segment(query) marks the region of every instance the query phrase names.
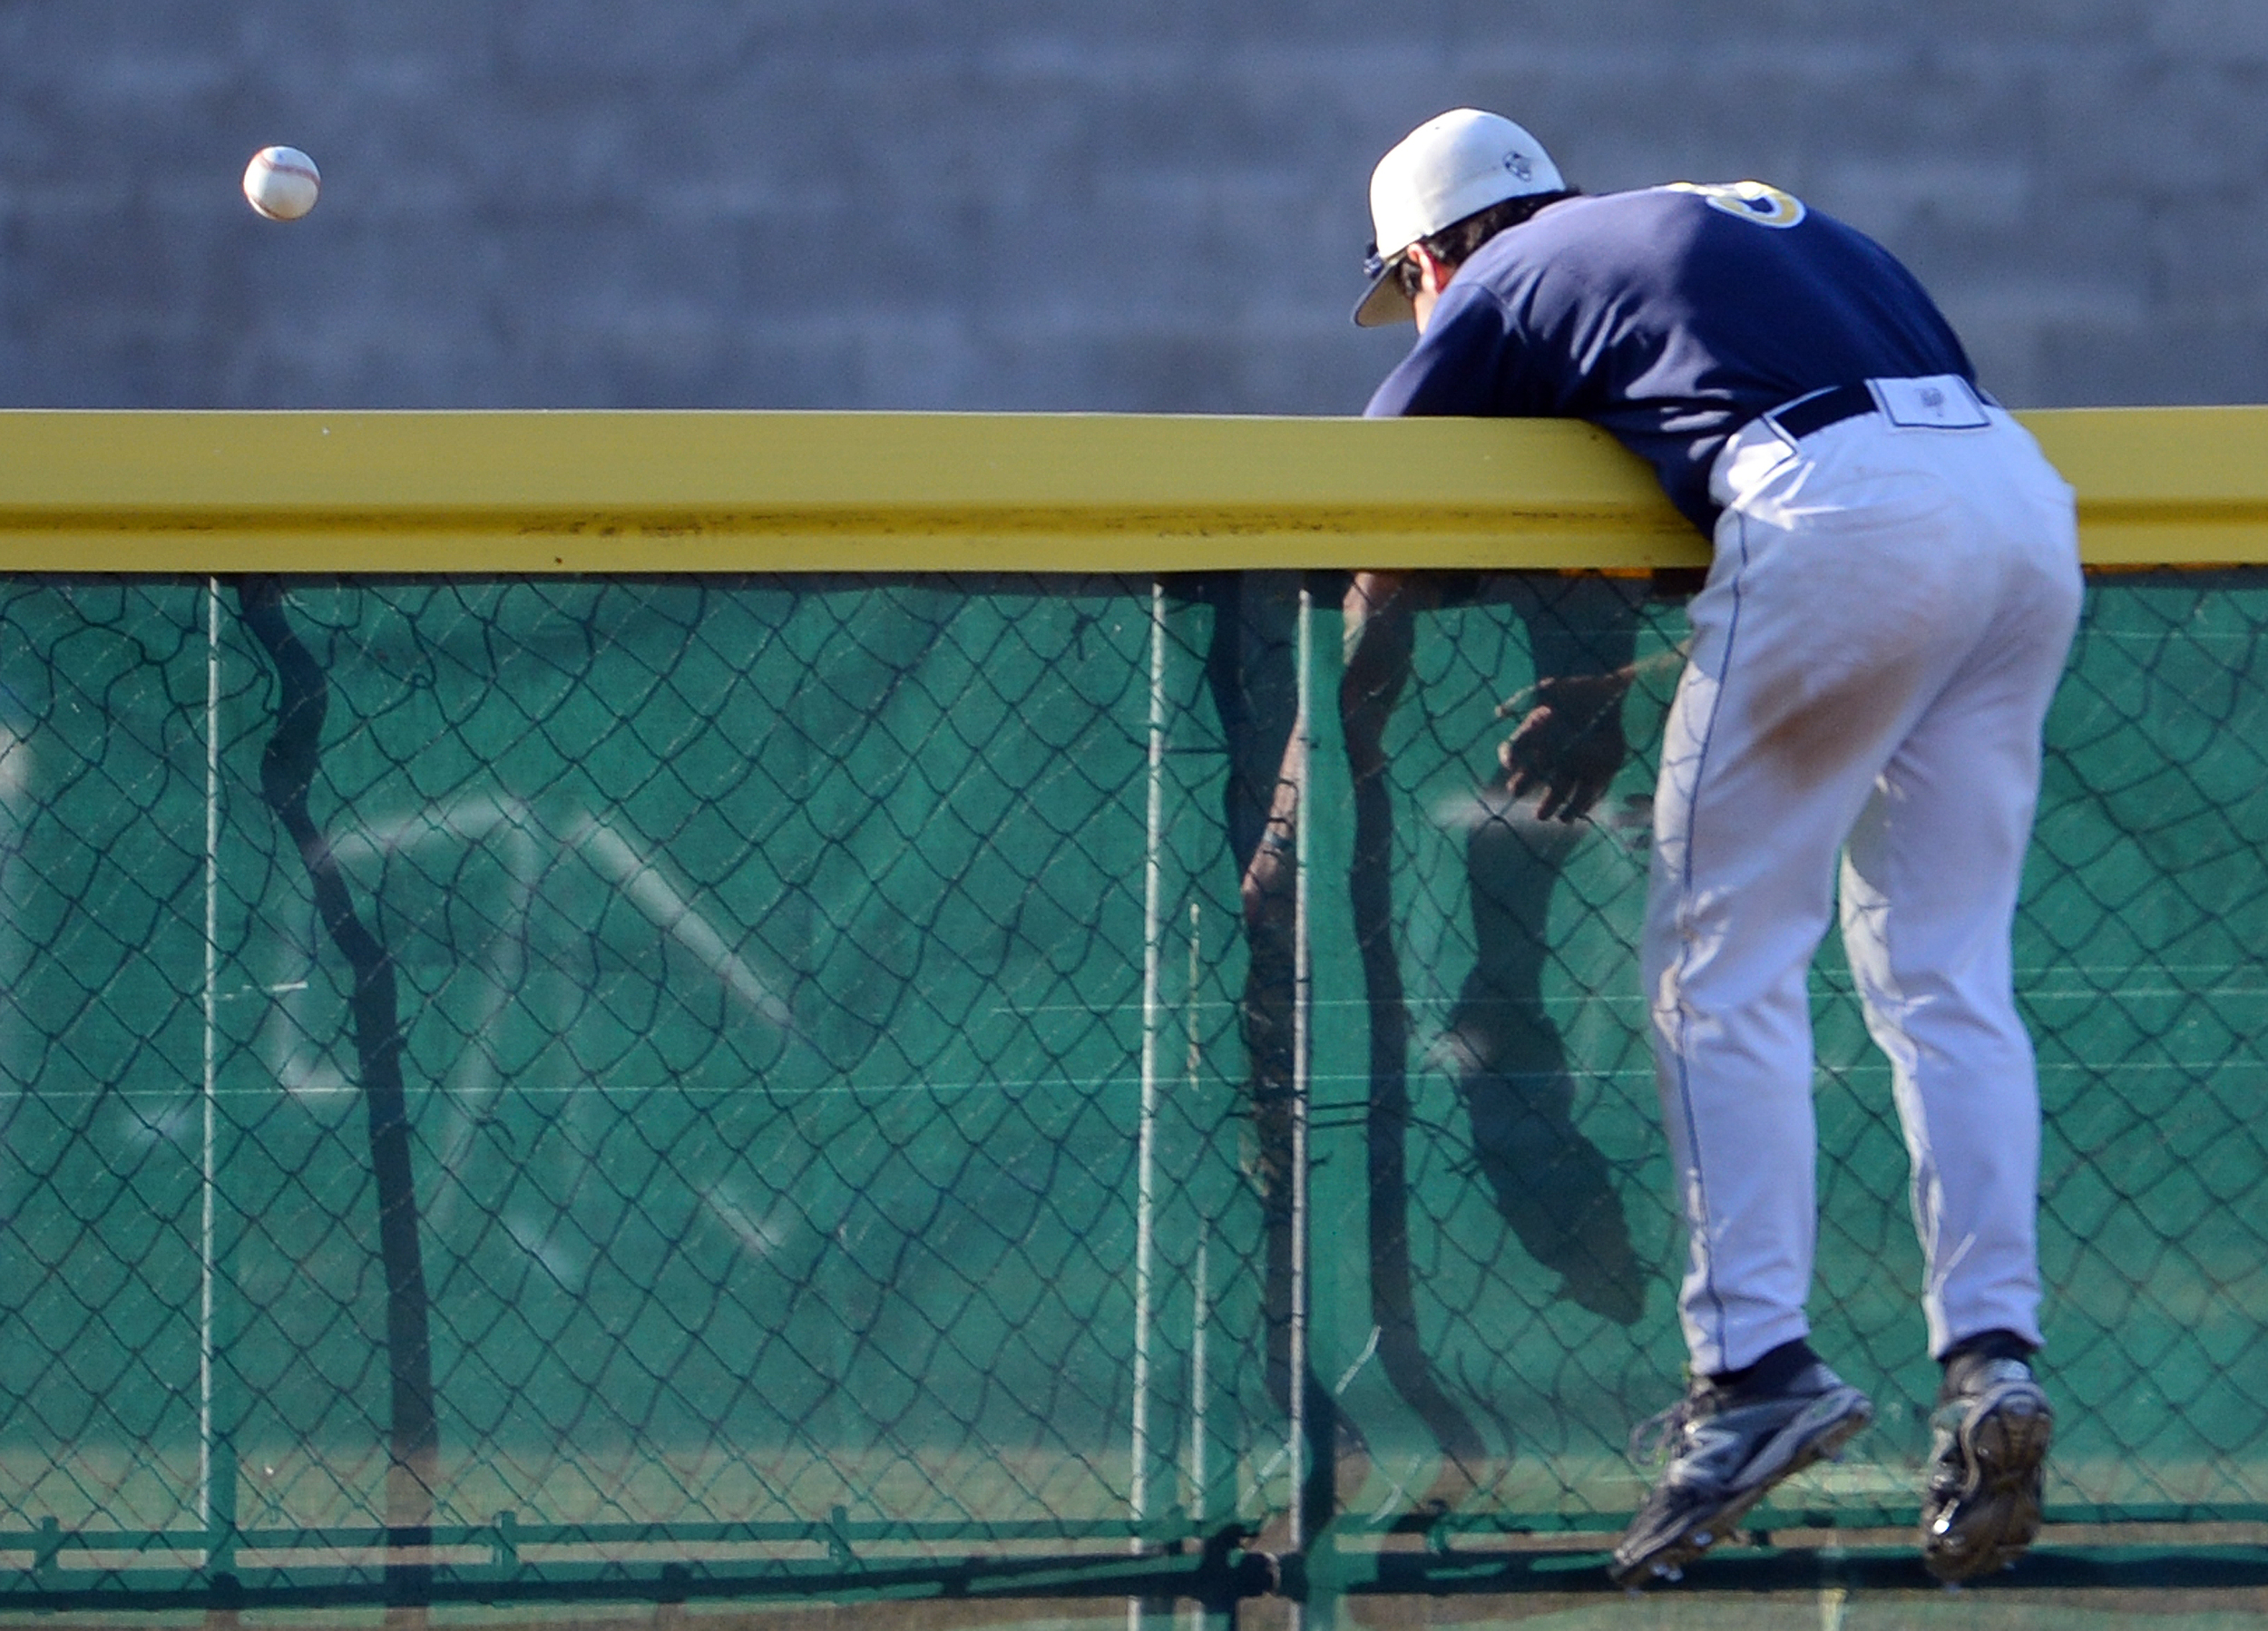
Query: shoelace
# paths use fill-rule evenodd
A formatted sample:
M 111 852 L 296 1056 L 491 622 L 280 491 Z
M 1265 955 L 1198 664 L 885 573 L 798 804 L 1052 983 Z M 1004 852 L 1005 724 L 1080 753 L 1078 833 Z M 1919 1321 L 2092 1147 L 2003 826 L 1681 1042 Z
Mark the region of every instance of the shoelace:
M 1627 1446 L 1628 1456 L 1635 1462 L 1655 1462 L 1667 1460 L 1671 1446 L 1691 1422 L 1693 1400 L 1690 1394 L 1680 1398 L 1670 1406 L 1640 1422 L 1632 1431 Z

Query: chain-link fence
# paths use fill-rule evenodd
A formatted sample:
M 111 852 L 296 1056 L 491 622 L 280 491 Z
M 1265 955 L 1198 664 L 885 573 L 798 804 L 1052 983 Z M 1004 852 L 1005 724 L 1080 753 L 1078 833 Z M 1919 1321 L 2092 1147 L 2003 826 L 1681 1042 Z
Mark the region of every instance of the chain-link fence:
M 1233 1597 L 1237 1545 L 1358 1552 L 1372 1536 L 1613 1528 L 1642 1490 L 1625 1436 L 1681 1386 L 1670 1290 L 1680 1257 L 1634 972 L 1654 748 L 1685 618 L 1645 580 L 1541 573 L 1418 579 L 1383 673 L 1347 682 L 1336 577 L 1256 572 L 1149 579 L 10 580 L 0 591 L 0 1551 L 18 1600 L 161 1600 L 165 1594 L 911 1589 L 981 1578 Z M 2062 696 L 2018 937 L 2048 1111 L 2043 1237 L 2058 1434 L 2050 1517 L 2252 1519 L 2268 1515 L 2268 1155 L 2260 1128 L 2268 931 L 2268 572 L 2098 579 Z M 1849 1461 L 1787 1487 L 1763 1523 L 1910 1519 L 1932 1390 L 1890 1086 L 1831 950 L 1813 985 L 1823 1078 L 1819 1343 L 1882 1411 Z M 1545 824 L 1501 791 L 1499 706 L 1539 677 L 1639 662 L 1626 761 L 1586 821 Z

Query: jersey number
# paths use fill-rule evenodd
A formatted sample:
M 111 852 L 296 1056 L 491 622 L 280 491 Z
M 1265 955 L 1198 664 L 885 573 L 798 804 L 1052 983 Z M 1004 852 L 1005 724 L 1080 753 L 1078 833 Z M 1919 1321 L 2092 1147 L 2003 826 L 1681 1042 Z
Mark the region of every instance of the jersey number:
M 1800 200 L 1775 187 L 1754 180 L 1729 183 L 1711 184 L 1679 182 L 1669 184 L 1669 190 L 1693 193 L 1705 199 L 1712 208 L 1752 223 L 1777 229 L 1792 228 L 1804 219 L 1806 208 Z

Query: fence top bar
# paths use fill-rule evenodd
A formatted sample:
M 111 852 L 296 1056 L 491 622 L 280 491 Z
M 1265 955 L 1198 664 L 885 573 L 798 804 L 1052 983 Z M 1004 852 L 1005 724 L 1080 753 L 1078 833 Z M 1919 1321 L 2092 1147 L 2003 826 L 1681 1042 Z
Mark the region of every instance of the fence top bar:
M 0 411 L 0 571 L 501 573 L 722 571 L 1150 571 L 1311 566 L 1645 568 L 1706 562 L 1708 545 L 1667 504 L 1645 467 L 1590 425 L 1565 421 L 671 411 L 203 412 Z M 2048 410 L 2021 415 L 2078 491 L 2086 559 L 2100 566 L 2268 562 L 2268 407 Z

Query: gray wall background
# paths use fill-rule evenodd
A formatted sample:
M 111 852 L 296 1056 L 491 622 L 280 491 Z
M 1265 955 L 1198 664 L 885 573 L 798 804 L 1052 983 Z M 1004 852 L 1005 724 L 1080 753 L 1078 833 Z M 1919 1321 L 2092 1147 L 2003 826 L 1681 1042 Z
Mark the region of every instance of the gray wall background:
M 0 0 L 0 405 L 237 406 L 677 405 L 1336 413 L 1355 411 L 1409 337 L 1352 328 L 1369 166 L 1405 129 L 1452 104 L 1490 105 L 1531 125 L 1575 182 L 1596 191 L 1675 179 L 1771 179 L 1875 233 L 1933 287 L 2002 397 L 2028 405 L 2268 400 L 2268 0 Z M 325 171 L 321 205 L 295 226 L 255 219 L 236 190 L 249 152 L 279 141 L 306 148 Z

